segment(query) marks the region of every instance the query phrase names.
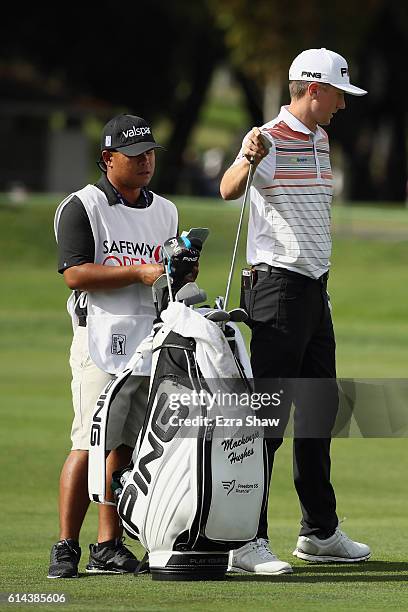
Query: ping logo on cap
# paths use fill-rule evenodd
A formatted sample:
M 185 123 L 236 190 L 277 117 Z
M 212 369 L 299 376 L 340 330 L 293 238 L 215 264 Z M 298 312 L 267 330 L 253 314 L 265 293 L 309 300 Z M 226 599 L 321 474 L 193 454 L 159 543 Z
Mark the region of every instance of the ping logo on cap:
M 309 78 L 318 78 L 318 79 L 322 78 L 322 76 L 321 72 L 314 72 L 306 71 L 302 71 L 301 75 L 302 77 L 305 76 Z
M 147 134 L 151 134 L 151 132 L 150 127 L 138 127 L 136 128 L 133 124 L 132 128 L 122 132 L 125 138 L 128 138 L 136 136 L 144 136 Z
M 105 146 L 109 147 L 110 145 L 111 147 L 111 136 L 109 135 L 108 134 L 105 138 Z

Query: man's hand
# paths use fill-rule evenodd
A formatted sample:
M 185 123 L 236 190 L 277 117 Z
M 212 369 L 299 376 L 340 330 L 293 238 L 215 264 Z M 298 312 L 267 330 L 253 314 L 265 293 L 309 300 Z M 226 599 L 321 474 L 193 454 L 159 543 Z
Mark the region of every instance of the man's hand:
M 242 147 L 243 156 L 235 163 L 227 169 L 222 178 L 220 185 L 220 192 L 223 199 L 228 200 L 237 199 L 243 195 L 252 161 L 255 167 L 266 157 L 272 144 L 272 142 L 266 133 L 260 131 L 259 127 L 254 127 L 245 138 Z
M 248 135 L 244 141 L 243 146 L 243 154 L 250 162 L 252 159 L 257 166 L 263 158 L 267 155 L 269 151 L 270 145 L 268 147 L 268 140 L 267 136 L 263 134 L 258 127 L 253 127 L 251 131 Z
M 141 283 L 148 286 L 152 286 L 155 281 L 164 273 L 164 268 L 163 264 L 144 264 L 136 267 L 139 267 L 140 276 L 139 278 Z

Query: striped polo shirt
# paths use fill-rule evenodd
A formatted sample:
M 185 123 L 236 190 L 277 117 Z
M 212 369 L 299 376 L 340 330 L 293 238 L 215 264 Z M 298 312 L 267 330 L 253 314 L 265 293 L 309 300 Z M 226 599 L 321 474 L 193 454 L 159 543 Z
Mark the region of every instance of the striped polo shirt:
M 327 134 L 319 125 L 314 133 L 288 111 L 286 107 L 282 107 L 278 117 L 262 126 L 261 130 L 267 133 L 273 143 L 268 154 L 257 167 L 251 189 L 251 201 L 247 247 L 247 261 L 251 264 L 265 263 L 290 270 L 317 279 L 330 268 L 331 240 L 330 230 L 332 191 L 332 174 L 329 156 L 329 143 Z

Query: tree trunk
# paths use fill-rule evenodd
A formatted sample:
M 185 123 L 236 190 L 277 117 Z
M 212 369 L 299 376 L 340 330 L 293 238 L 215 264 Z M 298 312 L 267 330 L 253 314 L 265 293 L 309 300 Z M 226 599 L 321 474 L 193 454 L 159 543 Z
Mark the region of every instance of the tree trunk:
M 186 161 L 184 157 L 192 130 L 196 124 L 216 67 L 223 57 L 223 50 L 220 46 L 218 41 L 213 42 L 204 32 L 196 43 L 196 54 L 190 91 L 186 98 L 176 106 L 172 133 L 166 146 L 167 150 L 166 159 L 158 170 L 158 192 L 172 194 L 177 192 L 180 181 Z
M 260 89 L 254 80 L 246 76 L 243 71 L 236 69 L 234 75 L 238 84 L 242 89 L 243 95 L 244 93 L 246 107 L 254 126 L 259 126 L 264 123 L 263 100 L 263 95 Z

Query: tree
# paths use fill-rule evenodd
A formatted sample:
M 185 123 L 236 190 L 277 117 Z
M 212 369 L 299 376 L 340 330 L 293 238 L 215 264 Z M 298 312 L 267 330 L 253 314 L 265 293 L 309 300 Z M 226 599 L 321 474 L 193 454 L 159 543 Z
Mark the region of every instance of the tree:
M 159 188 L 168 192 L 176 191 L 185 149 L 192 129 L 196 121 L 216 64 L 224 55 L 223 37 L 205 0 L 198 2 L 183 0 L 170 4 L 165 0 L 140 0 L 136 3 L 124 1 L 113 6 L 105 0 L 96 3 L 72 2 L 62 14 L 36 4 L 34 9 L 20 18 L 21 7 L 15 4 L 9 7 L 8 15 L 0 22 L 0 35 L 2 40 L 1 68 L 39 75 L 38 87 L 58 93 L 61 106 L 91 99 L 101 101 L 118 110 L 126 110 L 145 117 L 153 123 L 159 119 L 171 126 L 167 147 L 167 163 L 160 166 L 158 176 Z
M 323 4 L 317 0 L 293 0 L 286 8 L 277 0 L 258 0 L 254 4 L 242 0 L 212 0 L 219 24 L 223 29 L 232 60 L 248 77 L 254 79 L 264 91 L 271 86 L 278 89 L 278 98 L 286 86 L 288 68 L 293 58 L 303 49 L 325 47 L 333 49 L 350 59 L 350 69 L 353 79 L 370 94 L 362 100 L 354 101 L 350 95 L 346 98 L 351 110 L 345 116 L 340 113 L 329 129 L 334 139 L 340 143 L 347 160 L 349 183 L 348 195 L 352 199 L 406 200 L 407 158 L 405 136 L 405 112 L 403 94 L 406 90 L 406 71 L 400 68 L 400 58 L 405 56 L 407 51 L 407 39 L 408 9 L 406 5 L 395 0 L 365 0 L 355 3 L 338 0 Z

